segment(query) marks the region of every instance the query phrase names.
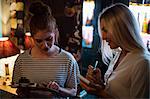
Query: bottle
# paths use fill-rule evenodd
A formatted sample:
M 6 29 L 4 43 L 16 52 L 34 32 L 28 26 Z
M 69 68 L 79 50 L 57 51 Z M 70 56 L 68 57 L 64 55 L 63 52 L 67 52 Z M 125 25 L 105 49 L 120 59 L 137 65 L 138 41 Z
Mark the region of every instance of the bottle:
M 147 48 L 150 53 L 150 41 L 148 39 L 147 41 Z
M 11 83 L 9 70 L 9 64 L 5 64 L 5 82 L 4 80 L 3 85 L 10 85 Z
M 142 32 L 147 33 L 148 24 L 147 19 L 147 13 L 145 13 L 144 22 L 143 20 L 142 28 Z
M 150 34 L 150 20 L 149 18 L 148 24 L 147 33 Z
M 5 64 L 5 73 L 6 77 L 9 76 L 9 65 L 7 64 Z

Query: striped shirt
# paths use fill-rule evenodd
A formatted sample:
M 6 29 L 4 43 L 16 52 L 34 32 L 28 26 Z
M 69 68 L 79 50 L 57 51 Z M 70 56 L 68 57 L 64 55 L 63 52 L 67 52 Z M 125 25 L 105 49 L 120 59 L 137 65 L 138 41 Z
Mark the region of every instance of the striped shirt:
M 40 58 L 32 58 L 32 57 L 29 53 L 30 51 L 28 50 L 23 53 L 19 55 L 15 63 L 13 74 L 13 79 L 11 80 L 15 83 L 19 83 L 18 82 L 21 77 L 25 77 L 30 80 L 30 82 L 34 83 L 38 83 L 40 84 L 44 82 L 48 83 L 50 81 L 56 81 L 61 87 L 70 88 L 77 88 L 77 86 L 79 79 L 77 76 L 79 73 L 79 68 L 77 63 L 74 57 L 68 52 L 64 50 L 60 50 L 62 51 L 57 55 L 51 58 L 44 59 Z

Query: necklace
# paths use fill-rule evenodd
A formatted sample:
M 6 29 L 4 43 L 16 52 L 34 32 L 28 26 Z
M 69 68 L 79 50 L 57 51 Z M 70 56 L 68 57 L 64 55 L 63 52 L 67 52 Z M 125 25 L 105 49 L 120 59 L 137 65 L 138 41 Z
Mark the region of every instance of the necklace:
M 126 51 L 122 51 L 120 55 L 119 54 L 119 58 L 118 58 L 116 63 L 113 68 L 113 71 L 117 68 L 119 64 L 123 59 L 126 55 L 128 53 Z

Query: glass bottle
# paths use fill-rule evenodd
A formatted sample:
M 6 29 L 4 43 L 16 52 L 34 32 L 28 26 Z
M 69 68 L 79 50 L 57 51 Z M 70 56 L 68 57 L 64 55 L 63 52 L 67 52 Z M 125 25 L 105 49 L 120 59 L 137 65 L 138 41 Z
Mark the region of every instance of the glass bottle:
M 5 64 L 5 73 L 6 77 L 10 75 L 9 72 L 9 65 L 7 64 Z
M 150 34 L 150 20 L 149 18 L 148 24 L 147 33 Z
M 9 68 L 9 64 L 5 64 L 5 80 L 3 84 L 4 85 L 10 85 L 11 84 L 10 75 Z
M 145 13 L 144 22 L 143 20 L 142 28 L 142 32 L 147 33 L 148 24 L 147 19 L 147 13 Z

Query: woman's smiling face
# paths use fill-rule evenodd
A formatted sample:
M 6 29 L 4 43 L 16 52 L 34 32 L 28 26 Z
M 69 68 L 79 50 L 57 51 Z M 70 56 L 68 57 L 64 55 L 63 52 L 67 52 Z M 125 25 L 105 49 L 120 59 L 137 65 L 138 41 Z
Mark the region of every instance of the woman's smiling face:
M 117 47 L 119 46 L 115 43 L 114 42 L 112 38 L 113 33 L 112 33 L 111 29 L 108 29 L 104 20 L 105 19 L 101 19 L 100 24 L 101 31 L 102 35 L 102 39 L 105 40 L 106 40 L 106 43 L 107 41 L 111 49 L 119 48 Z

